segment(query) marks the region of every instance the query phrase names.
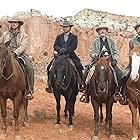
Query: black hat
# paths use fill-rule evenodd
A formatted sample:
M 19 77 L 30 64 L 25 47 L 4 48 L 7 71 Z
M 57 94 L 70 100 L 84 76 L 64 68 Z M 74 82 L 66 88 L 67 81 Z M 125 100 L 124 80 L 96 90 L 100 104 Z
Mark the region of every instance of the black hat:
M 64 20 L 62 24 L 60 24 L 60 26 L 65 27 L 72 27 L 73 25 L 70 21 Z
M 139 26 L 140 28 L 140 23 L 139 23 L 135 25 L 134 27 L 135 31 Z

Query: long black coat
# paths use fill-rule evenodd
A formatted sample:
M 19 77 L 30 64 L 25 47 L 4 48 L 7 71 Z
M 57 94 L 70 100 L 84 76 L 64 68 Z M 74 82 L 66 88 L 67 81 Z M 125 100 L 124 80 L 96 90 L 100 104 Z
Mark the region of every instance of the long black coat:
M 70 33 L 68 39 L 66 43 L 64 40 L 64 33 L 61 34 L 56 37 L 56 39 L 54 45 L 54 50 L 58 52 L 59 53 L 61 48 L 65 48 L 70 55 L 71 60 L 72 59 L 76 59 L 80 60 L 74 51 L 77 49 L 78 39 L 77 40 L 77 35 L 76 35 L 72 33 Z

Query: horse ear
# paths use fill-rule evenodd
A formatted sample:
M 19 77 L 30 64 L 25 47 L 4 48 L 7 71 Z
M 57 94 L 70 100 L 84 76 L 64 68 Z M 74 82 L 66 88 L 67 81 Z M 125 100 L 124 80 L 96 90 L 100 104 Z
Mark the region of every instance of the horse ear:
M 10 45 L 11 39 L 9 42 L 8 40 L 5 44 L 6 48 L 7 47 Z

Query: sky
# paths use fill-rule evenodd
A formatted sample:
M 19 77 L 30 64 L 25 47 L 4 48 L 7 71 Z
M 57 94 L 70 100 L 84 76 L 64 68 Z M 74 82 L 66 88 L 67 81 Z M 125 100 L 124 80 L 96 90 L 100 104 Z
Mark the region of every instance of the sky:
M 39 10 L 42 14 L 45 14 L 49 16 L 58 17 L 73 16 L 77 14 L 80 11 L 86 8 L 100 11 L 112 13 L 121 15 L 132 16 L 140 17 L 140 13 L 138 9 L 139 9 L 140 5 L 140 0 L 1 0 L 0 17 L 3 16 L 13 16 L 16 12 L 25 11 L 30 11 L 30 9 L 35 9 Z

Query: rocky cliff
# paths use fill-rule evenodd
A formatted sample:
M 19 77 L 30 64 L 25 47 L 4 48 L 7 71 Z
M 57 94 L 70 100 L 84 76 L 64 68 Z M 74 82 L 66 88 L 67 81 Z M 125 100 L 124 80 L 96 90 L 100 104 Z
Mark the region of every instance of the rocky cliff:
M 128 61 L 128 42 L 131 37 L 135 35 L 135 31 L 134 31 L 133 27 L 136 23 L 140 22 L 140 18 L 136 17 L 132 17 L 117 15 L 106 13 L 100 11 L 96 11 L 89 9 L 85 9 L 83 10 L 78 13 L 73 17 L 64 17 L 66 18 L 73 21 L 74 25 L 72 29 L 73 32 L 78 35 L 79 40 L 77 52 L 83 64 L 88 63 L 90 60 L 89 54 L 89 50 L 93 40 L 94 40 L 97 35 L 95 28 L 97 27 L 103 22 L 107 24 L 110 30 L 109 29 L 109 34 L 115 41 L 120 51 L 120 67 L 124 68 L 127 65 Z M 61 27 L 60 29 L 59 23 L 62 19 L 63 18 L 58 18 L 50 17 L 46 15 L 42 15 L 39 11 L 32 9 L 30 11 L 24 12 L 19 12 L 15 14 L 25 21 L 24 27 L 25 31 L 29 34 L 29 45 L 28 52 L 33 55 L 34 59 L 35 73 L 37 78 L 41 79 L 45 79 L 44 78 L 46 74 L 46 67 L 49 62 L 53 56 L 53 44 L 57 34 L 61 32 Z M 8 28 L 8 24 L 7 21 L 8 17 L 2 17 L 1 19 L 2 27 L 2 31 L 4 31 Z M 46 56 L 42 55 L 45 51 L 49 54 Z

